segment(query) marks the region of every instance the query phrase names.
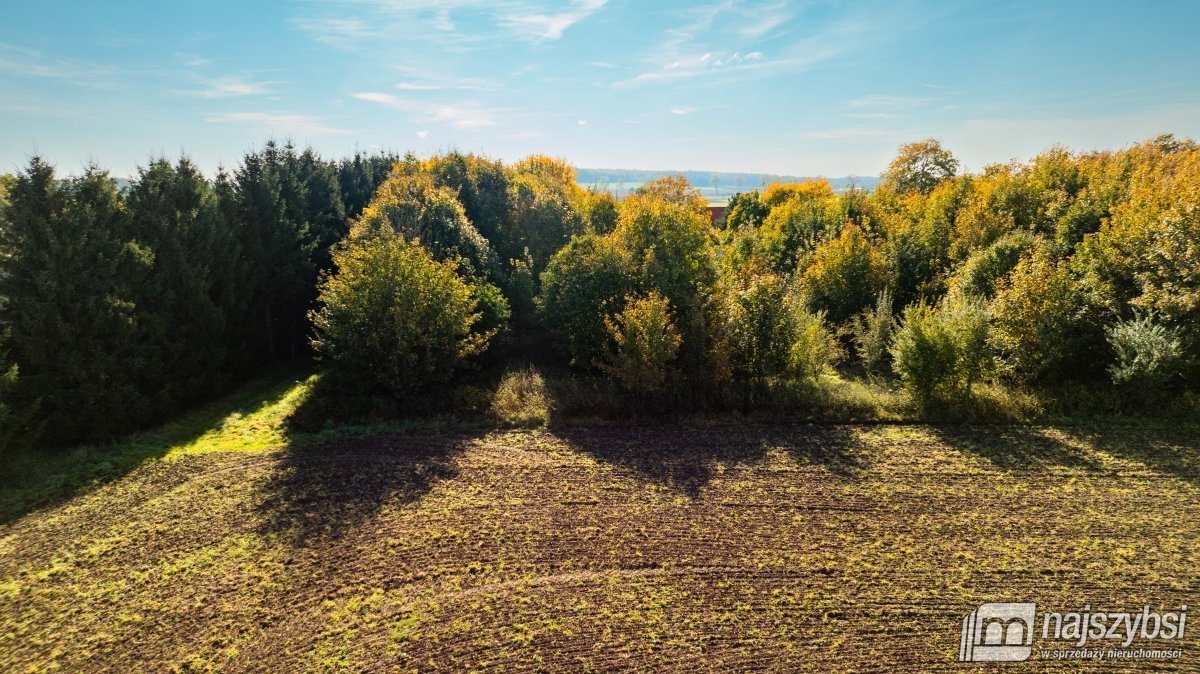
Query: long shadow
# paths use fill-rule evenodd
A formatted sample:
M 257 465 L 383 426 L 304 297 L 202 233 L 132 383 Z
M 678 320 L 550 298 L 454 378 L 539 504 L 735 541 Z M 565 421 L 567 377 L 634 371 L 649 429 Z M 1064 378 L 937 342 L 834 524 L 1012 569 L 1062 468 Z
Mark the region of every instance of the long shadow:
M 1092 453 L 1092 448 L 1088 442 L 1069 434 L 1066 439 L 1055 437 L 1046 427 L 1028 426 L 933 425 L 926 427 L 938 440 L 959 451 L 980 456 L 1003 470 L 1018 472 L 1038 472 L 1058 467 L 1082 469 L 1090 471 L 1104 471 L 1103 466 Z
M 84 490 L 121 478 L 146 462 L 162 457 L 174 448 L 194 443 L 210 433 L 221 430 L 230 420 L 250 416 L 275 403 L 295 385 L 300 376 L 294 369 L 266 375 L 245 384 L 229 394 L 201 405 L 158 427 L 135 433 L 119 441 L 68 448 L 27 450 L 7 456 L 0 464 L 0 524 L 9 523 L 35 510 L 67 501 Z
M 1193 485 L 1200 486 L 1200 426 L 1193 424 L 1182 424 L 1173 426 L 1162 425 L 1123 427 L 1119 426 L 1099 427 L 1064 428 L 1059 430 L 1067 434 L 1077 443 L 1084 443 L 1101 453 L 1142 464 L 1152 470 L 1181 479 Z
M 797 463 L 821 466 L 838 476 L 847 477 L 855 475 L 865 467 L 868 459 L 855 441 L 852 427 L 789 424 L 733 426 L 694 428 L 674 424 L 652 425 L 624 425 L 554 428 L 554 434 L 569 445 L 601 461 L 618 466 L 656 484 L 663 485 L 695 500 L 719 472 L 730 468 L 751 466 L 762 461 L 772 448 L 782 449 Z
M 387 504 L 400 505 L 417 501 L 431 490 L 438 481 L 452 478 L 458 473 L 453 460 L 479 433 L 422 431 L 414 433 L 386 432 L 301 443 L 286 448 L 262 490 L 262 498 L 257 507 L 261 520 L 257 533 L 281 537 L 294 547 L 302 547 L 315 540 L 339 539 L 373 517 Z

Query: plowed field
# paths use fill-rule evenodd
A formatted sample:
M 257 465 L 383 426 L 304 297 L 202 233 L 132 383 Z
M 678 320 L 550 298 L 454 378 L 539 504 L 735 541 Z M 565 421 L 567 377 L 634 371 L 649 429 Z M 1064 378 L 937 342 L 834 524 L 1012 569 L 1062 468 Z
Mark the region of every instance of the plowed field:
M 1037 602 L 1039 609 L 1130 611 L 1200 604 L 1200 443 L 1193 430 L 883 426 L 585 427 L 535 431 L 419 432 L 339 439 L 306 447 L 187 455 L 158 460 L 61 504 L 37 510 L 0 528 L 0 671 L 463 671 L 979 671 L 957 661 L 962 617 L 984 602 Z M 1200 618 L 1192 618 L 1177 661 L 1025 663 L 1007 669 L 1200 669 Z

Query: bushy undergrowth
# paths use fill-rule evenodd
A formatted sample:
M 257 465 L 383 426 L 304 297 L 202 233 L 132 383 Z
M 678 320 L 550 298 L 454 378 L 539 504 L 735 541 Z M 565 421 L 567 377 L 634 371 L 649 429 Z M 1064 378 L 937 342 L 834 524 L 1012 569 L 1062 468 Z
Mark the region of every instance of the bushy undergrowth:
M 495 418 L 503 424 L 520 426 L 531 425 L 544 425 L 549 423 L 554 406 L 552 396 L 541 373 L 530 366 L 529 368 L 507 372 L 500 381 L 490 404 L 490 409 Z
M 1108 367 L 1113 382 L 1122 390 L 1132 395 L 1137 403 L 1154 403 L 1178 391 L 1184 382 L 1181 375 L 1186 369 L 1183 341 L 1180 330 L 1163 325 L 1148 314 L 1117 323 L 1106 330 L 1108 341 L 1115 355 L 1115 361 Z
M 992 355 L 988 345 L 988 315 L 982 303 L 962 293 L 946 296 L 938 305 L 916 304 L 906 309 L 891 351 L 895 367 L 906 387 L 910 389 L 918 402 L 927 409 L 937 406 L 950 407 L 973 396 L 975 385 L 984 379 L 992 365 Z

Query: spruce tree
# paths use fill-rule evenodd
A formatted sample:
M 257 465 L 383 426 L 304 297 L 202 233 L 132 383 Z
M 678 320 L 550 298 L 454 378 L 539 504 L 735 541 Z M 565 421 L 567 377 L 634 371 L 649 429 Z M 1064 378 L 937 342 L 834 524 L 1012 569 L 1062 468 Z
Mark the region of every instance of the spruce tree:
M 135 269 L 149 264 L 153 254 L 128 238 L 127 216 L 114 180 L 93 166 L 80 177 L 59 182 L 52 167 L 36 156 L 14 183 L 0 230 L 0 295 L 10 357 L 19 369 L 13 405 L 25 411 L 36 409 L 48 442 L 59 443 L 82 439 L 111 437 L 152 417 L 152 402 L 138 395 L 134 375 L 144 364 L 135 341 L 137 318 L 130 282 Z

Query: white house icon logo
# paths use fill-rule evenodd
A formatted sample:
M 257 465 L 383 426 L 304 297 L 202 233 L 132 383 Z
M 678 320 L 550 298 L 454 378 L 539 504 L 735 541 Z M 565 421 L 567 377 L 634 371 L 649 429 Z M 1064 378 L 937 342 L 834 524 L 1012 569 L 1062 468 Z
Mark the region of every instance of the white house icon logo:
M 963 618 L 960 642 L 959 661 L 968 662 L 1016 662 L 1025 660 L 1031 655 L 1036 603 L 985 603 Z

